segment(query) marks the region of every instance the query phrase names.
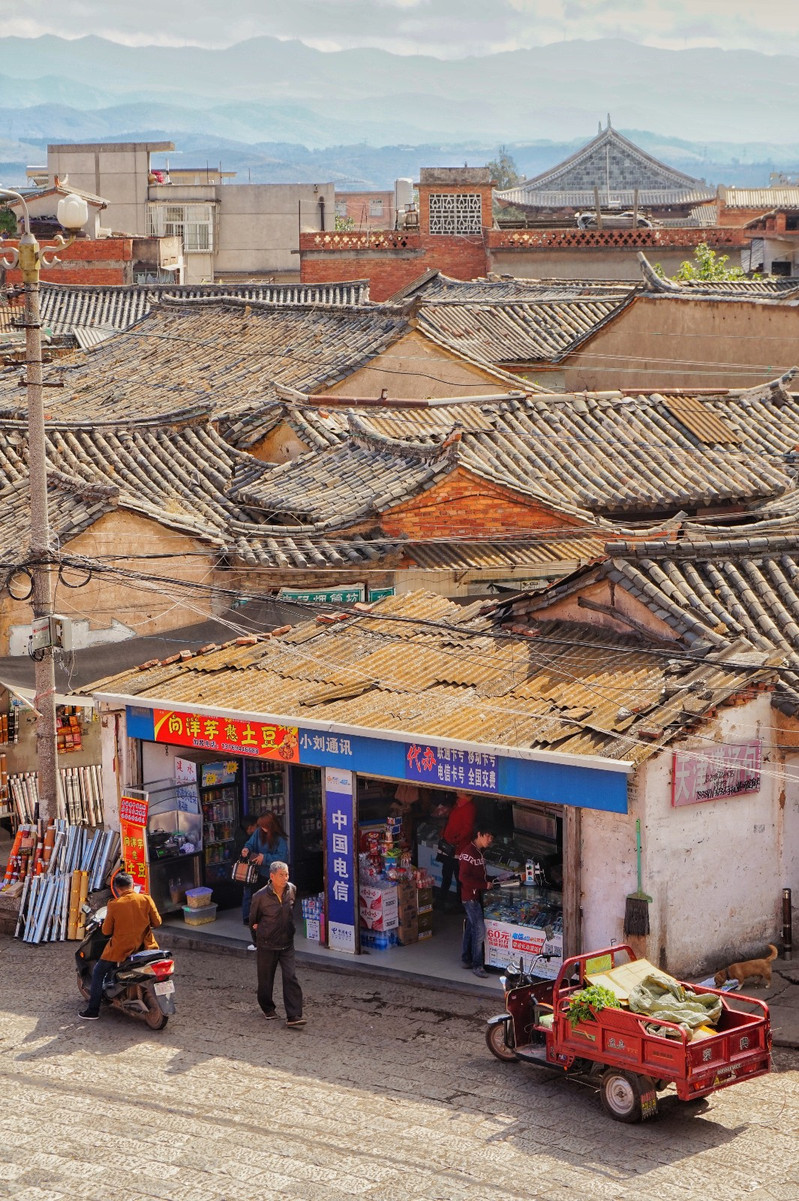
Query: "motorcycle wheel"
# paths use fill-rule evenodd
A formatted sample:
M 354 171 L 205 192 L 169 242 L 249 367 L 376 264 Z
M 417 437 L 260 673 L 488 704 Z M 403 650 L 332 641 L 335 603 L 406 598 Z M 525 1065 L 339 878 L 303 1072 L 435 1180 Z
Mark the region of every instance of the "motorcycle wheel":
M 486 1044 L 493 1055 L 502 1062 L 509 1063 L 517 1063 L 518 1061 L 514 1052 L 505 1042 L 505 1031 L 507 1023 L 497 1023 L 486 1028 Z
M 83 975 L 80 971 L 76 971 L 78 990 L 83 998 L 88 1001 L 90 994 L 90 988 L 88 978 Z
M 147 1012 L 144 1018 L 145 1023 L 150 1029 L 157 1030 L 163 1029 L 167 1024 L 169 1016 L 162 1013 L 155 998 L 150 994 L 145 993 L 143 996 L 144 1003 L 147 1008 Z

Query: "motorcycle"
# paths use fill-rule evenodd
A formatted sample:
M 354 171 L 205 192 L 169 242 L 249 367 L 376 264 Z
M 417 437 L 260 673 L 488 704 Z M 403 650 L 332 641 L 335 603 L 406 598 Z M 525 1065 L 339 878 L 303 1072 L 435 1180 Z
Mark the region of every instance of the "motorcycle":
M 175 985 L 171 977 L 175 969 L 171 951 L 160 949 L 135 952 L 116 968 L 110 968 L 103 988 L 103 1003 L 145 1023 L 150 1029 L 159 1030 L 165 1028 L 169 1016 L 175 1013 Z M 75 953 L 78 989 L 85 1000 L 89 999 L 92 974 L 95 964 L 100 958 L 109 936 L 102 934 L 102 925 L 106 915 L 105 906 L 94 912 L 87 905 L 83 910 L 88 916 L 85 936 Z

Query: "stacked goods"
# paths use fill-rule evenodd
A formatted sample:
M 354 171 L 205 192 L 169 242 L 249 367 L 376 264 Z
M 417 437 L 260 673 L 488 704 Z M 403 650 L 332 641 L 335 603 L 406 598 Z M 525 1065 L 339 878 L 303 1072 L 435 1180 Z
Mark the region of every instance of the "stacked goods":
M 359 908 L 360 926 L 365 929 L 382 932 L 396 929 L 398 925 L 398 900 L 397 885 L 390 881 L 377 881 L 372 884 L 361 884 L 359 890 Z
M 57 706 L 57 749 L 60 754 L 80 750 L 82 746 L 82 738 L 79 711 L 75 706 Z
M 198 909 L 209 906 L 212 895 L 212 889 L 207 887 L 199 887 L 186 890 L 186 897 L 187 905 L 183 908 Z
M 432 883 L 422 886 L 417 886 L 416 899 L 418 919 L 418 937 L 420 941 L 432 937 L 433 929 L 433 890 Z
M 91 891 L 101 888 L 118 854 L 118 834 L 101 830 L 89 831 L 81 827 L 71 826 L 63 819 L 57 819 L 45 830 L 42 822 L 21 826 L 17 832 L 3 887 L 20 891 L 20 906 L 15 935 L 30 943 L 83 937 L 85 921 L 81 908 Z
M 418 941 L 419 935 L 417 900 L 417 892 L 414 879 L 406 875 L 398 883 L 398 924 L 397 931 L 399 943 L 404 946 Z
M 72 825 L 83 823 L 95 828 L 103 824 L 102 780 L 100 764 L 94 764 L 78 767 L 59 768 L 60 789 L 57 804 L 59 816 L 68 818 Z M 39 802 L 37 772 L 26 772 L 8 777 L 12 801 L 20 822 L 35 822 Z
M 301 908 L 304 921 L 306 939 L 312 942 L 325 943 L 325 938 L 324 893 L 301 899 Z

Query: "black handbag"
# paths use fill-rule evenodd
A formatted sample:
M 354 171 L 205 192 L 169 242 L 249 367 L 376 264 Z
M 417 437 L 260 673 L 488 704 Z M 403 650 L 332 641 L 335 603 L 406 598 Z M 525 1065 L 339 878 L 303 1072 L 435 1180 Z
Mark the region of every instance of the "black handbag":
M 437 858 L 440 860 L 446 858 L 455 858 L 455 846 L 442 837 L 439 839 L 438 846 L 438 854 Z
M 232 880 L 247 885 L 251 885 L 258 882 L 259 874 L 258 866 L 248 860 L 239 858 L 232 866 L 232 870 L 231 874 Z

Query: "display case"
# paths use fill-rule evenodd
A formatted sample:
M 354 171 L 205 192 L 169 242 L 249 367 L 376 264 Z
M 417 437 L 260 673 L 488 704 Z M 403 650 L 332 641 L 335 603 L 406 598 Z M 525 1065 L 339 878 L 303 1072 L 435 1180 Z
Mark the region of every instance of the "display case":
M 203 843 L 202 826 L 198 789 L 192 784 L 178 784 L 174 781 L 156 781 L 145 786 L 148 796 L 148 820 L 147 829 L 150 893 L 161 914 L 179 911 L 185 897 L 185 891 L 200 884 L 201 864 Z
M 265 760 L 247 760 L 244 764 L 245 775 L 244 812 L 248 815 L 257 816 L 268 811 L 273 813 L 280 821 L 282 826 L 287 830 L 287 803 L 286 766 Z
M 323 887 L 323 817 L 321 772 L 318 768 L 306 767 L 291 767 L 291 804 L 290 853 L 292 877 L 299 890 L 304 893 L 318 892 Z
M 231 870 L 234 857 L 236 831 L 239 820 L 239 760 L 200 764 L 200 786 L 199 791 L 202 816 L 204 847 L 204 883 L 213 889 L 213 899 L 222 909 L 238 903 L 238 889 L 231 880 Z
M 517 885 L 495 888 L 486 894 L 484 908 L 486 926 L 485 965 L 503 968 L 523 958 L 526 966 L 531 967 L 539 955 L 546 954 L 550 959 L 535 962 L 535 975 L 543 978 L 554 979 L 560 969 L 563 953 L 562 893 L 551 887 Z

